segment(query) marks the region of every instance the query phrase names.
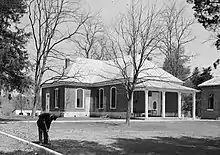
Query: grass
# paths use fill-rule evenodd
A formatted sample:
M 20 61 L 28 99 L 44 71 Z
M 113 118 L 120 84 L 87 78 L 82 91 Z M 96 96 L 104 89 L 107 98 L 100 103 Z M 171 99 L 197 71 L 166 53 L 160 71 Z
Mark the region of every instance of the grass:
M 39 150 L 38 149 L 33 147 L 33 146 L 23 143 L 12 138 L 0 134 L 0 140 L 1 138 L 0 145 L 0 154 L 3 155 L 37 155 L 41 153 L 43 152 Z
M 167 155 L 178 154 L 182 155 L 186 154 L 201 155 L 219 155 L 220 149 L 220 121 L 213 121 L 209 122 L 201 121 L 185 121 L 181 122 L 177 121 L 161 122 L 132 122 L 130 126 L 125 125 L 124 122 L 110 122 L 88 123 L 61 123 L 57 121 L 53 122 L 49 133 L 51 141 L 51 145 L 46 146 L 58 152 L 65 154 L 72 154 L 70 155 L 78 154 L 83 155 L 90 154 L 94 155 L 123 154 L 134 154 L 163 155 Z M 14 123 L 10 122 L 7 124 L 0 124 L 0 130 L 2 130 L 28 140 L 35 142 L 37 142 L 38 139 L 36 123 L 20 122 L 16 122 Z

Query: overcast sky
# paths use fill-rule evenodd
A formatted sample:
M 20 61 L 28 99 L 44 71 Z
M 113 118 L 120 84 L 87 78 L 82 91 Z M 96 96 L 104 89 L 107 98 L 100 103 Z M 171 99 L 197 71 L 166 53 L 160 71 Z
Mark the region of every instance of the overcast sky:
M 192 35 L 196 37 L 196 39 L 190 43 L 185 46 L 186 52 L 195 55 L 195 56 L 191 61 L 190 65 L 192 69 L 195 67 L 207 67 L 211 65 L 217 58 L 220 58 L 220 52 L 218 52 L 213 44 L 214 42 L 203 43 L 210 37 L 210 32 L 209 32 L 202 27 L 201 24 L 197 23 L 192 28 Z M 131 1 L 132 0 L 82 0 L 81 4 L 84 9 L 91 12 L 100 12 L 100 16 L 101 16 L 104 22 L 107 27 L 113 27 L 116 20 L 119 16 L 120 12 L 125 12 L 127 8 Z M 186 3 L 186 0 L 176 0 L 181 6 L 183 5 L 187 5 L 186 17 L 191 18 L 193 17 L 193 11 L 191 8 L 192 6 Z M 69 43 L 68 46 L 64 46 L 59 50 L 66 51 L 73 51 L 73 50 Z M 158 6 L 158 7 L 162 7 L 165 1 L 166 3 L 171 0 L 158 0 L 157 0 Z M 155 0 L 144 0 L 141 2 L 146 3 L 154 3 L 157 1 Z M 33 45 L 29 44 L 28 49 L 31 53 L 34 50 Z M 218 69 L 214 71 L 215 75 L 220 75 L 220 66 L 219 69 Z M 29 19 L 25 19 L 24 22 L 27 23 Z
M 206 30 L 198 23 L 199 24 L 195 24 L 192 28 L 192 33 L 196 38 L 195 40 L 190 43 L 185 47 L 186 51 L 186 52 L 195 54 L 196 56 L 192 59 L 191 64 L 192 68 L 197 67 L 207 67 L 213 63 L 217 58 L 220 58 L 220 54 L 213 45 L 213 42 L 203 43 L 209 38 L 210 34 L 211 33 Z M 100 11 L 100 15 L 101 15 L 104 21 L 107 26 L 111 26 L 114 22 L 118 16 L 120 12 L 124 12 L 126 9 L 131 0 L 83 0 L 83 7 L 90 10 L 90 11 L 95 12 Z M 186 3 L 186 0 L 177 0 L 177 2 L 181 5 L 187 5 L 187 10 L 186 17 L 192 18 L 193 16 L 193 11 L 191 8 L 192 6 Z M 157 3 L 160 5 L 164 4 L 162 0 L 157 0 Z M 150 1 L 155 2 L 155 0 L 143 0 L 143 3 L 148 2 Z M 170 0 L 165 0 L 166 2 Z

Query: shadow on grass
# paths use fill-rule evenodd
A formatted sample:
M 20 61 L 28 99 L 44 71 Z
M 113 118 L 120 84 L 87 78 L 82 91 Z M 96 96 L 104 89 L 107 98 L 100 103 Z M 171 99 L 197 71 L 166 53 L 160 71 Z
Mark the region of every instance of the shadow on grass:
M 96 125 L 103 125 L 108 127 L 111 126 L 109 127 L 114 126 L 121 126 L 126 124 L 124 122 L 122 125 L 122 123 L 108 122 L 95 122 Z
M 66 155 L 113 155 L 117 155 L 121 154 L 126 155 L 139 155 L 143 154 L 150 155 L 171 155 L 175 154 L 182 155 L 209 155 L 219 155 L 220 151 L 220 137 L 218 138 L 211 139 L 184 137 L 179 138 L 165 137 L 155 137 L 152 139 L 132 139 L 116 138 L 114 143 L 109 146 L 98 144 L 100 143 L 86 141 L 66 140 L 55 140 L 51 141 L 51 145 L 44 145 L 47 147 L 58 152 L 62 153 Z
M 47 147 L 55 151 L 62 153 L 66 155 L 116 155 L 121 153 L 117 150 L 113 148 L 103 145 L 100 144 L 95 142 L 84 141 L 70 140 L 64 139 L 66 140 L 54 140 L 50 142 L 50 145 L 44 145 L 43 143 L 43 146 Z M 36 143 L 38 142 L 33 142 Z
M 116 143 L 113 144 L 113 146 L 123 149 L 123 153 L 126 154 L 139 154 L 160 155 L 171 155 L 175 154 L 182 155 L 209 155 L 207 154 L 214 155 L 219 155 L 220 151 L 220 138 L 210 139 L 197 138 L 185 137 L 176 138 L 168 137 L 153 137 L 156 139 L 120 139 L 122 138 L 117 139 Z
M 38 119 L 37 115 L 36 118 L 32 118 L 31 116 L 21 116 L 17 115 L 19 116 L 11 116 L 5 117 L 7 116 L 0 117 L 0 122 L 1 124 L 9 122 L 18 121 L 27 121 L 30 120 L 28 121 L 37 120 Z
M 15 121 L 22 121 L 19 119 L 10 119 L 0 118 L 0 123 L 5 123 Z

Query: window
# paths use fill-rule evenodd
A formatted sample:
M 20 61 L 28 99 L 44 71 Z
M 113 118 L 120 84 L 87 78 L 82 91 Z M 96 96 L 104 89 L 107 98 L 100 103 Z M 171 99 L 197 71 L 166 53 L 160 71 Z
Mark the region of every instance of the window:
M 210 94 L 208 98 L 208 109 L 212 109 L 213 111 L 214 107 L 214 95 L 212 94 Z
M 84 99 L 83 89 L 77 89 L 77 92 L 76 90 L 77 96 L 76 94 L 77 98 L 76 103 L 76 108 L 83 108 L 84 106 L 83 101 L 84 103 L 83 99 Z
M 59 89 L 57 88 L 55 89 L 54 102 L 55 103 L 54 106 L 56 108 L 58 108 L 58 97 Z
M 149 91 L 148 93 L 148 97 L 152 97 L 152 91 Z
M 104 90 L 105 89 L 101 88 L 99 90 L 99 109 L 103 109 L 104 101 Z
M 153 109 L 156 110 L 157 108 L 157 104 L 155 100 L 153 103 Z
M 117 88 L 113 87 L 110 89 L 110 108 L 112 109 L 116 109 L 117 96 L 116 89 Z

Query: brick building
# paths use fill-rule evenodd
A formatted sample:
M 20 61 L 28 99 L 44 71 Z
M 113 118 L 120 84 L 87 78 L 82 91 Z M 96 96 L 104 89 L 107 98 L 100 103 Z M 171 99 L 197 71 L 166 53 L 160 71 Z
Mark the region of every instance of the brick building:
M 201 87 L 201 100 L 202 105 L 201 110 L 201 117 L 204 118 L 209 118 L 216 119 L 220 117 L 220 82 L 220 77 L 214 77 L 214 78 L 207 81 L 199 85 L 199 87 Z
M 43 111 L 53 112 L 54 111 L 59 111 L 63 113 L 64 117 L 76 117 L 103 116 L 107 115 L 111 117 L 120 118 L 125 117 L 127 105 L 126 91 L 123 86 L 119 69 L 115 67 L 113 61 L 104 61 L 81 58 L 77 58 L 71 65 L 67 59 L 66 64 L 65 75 L 70 78 L 55 81 L 51 81 L 43 85 L 42 86 L 42 107 Z M 142 79 L 143 82 L 137 85 L 134 93 L 133 94 L 133 98 L 131 110 L 133 116 L 143 116 L 147 118 L 153 116 L 165 117 L 169 116 L 182 118 L 181 109 L 182 104 L 181 101 L 181 93 L 188 93 L 193 94 L 193 106 L 192 115 L 195 119 L 195 95 L 197 90 L 183 86 L 183 82 L 165 71 L 149 61 L 146 61 L 143 66 L 144 71 L 140 73 L 138 78 Z M 127 68 L 128 76 L 132 77 L 132 64 Z

